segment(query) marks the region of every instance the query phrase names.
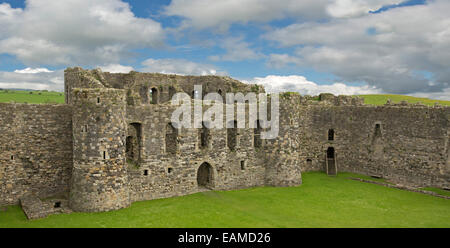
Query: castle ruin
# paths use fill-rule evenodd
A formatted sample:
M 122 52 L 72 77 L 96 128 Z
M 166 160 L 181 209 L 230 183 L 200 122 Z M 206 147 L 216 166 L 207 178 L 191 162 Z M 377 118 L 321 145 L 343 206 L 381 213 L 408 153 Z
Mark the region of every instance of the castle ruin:
M 131 72 L 126 74 L 102 72 L 98 70 L 84 70 L 78 67 L 65 69 L 65 105 L 51 105 L 0 103 L 0 206 L 21 203 L 28 218 L 39 218 L 61 210 L 68 211 L 93 212 L 114 210 L 129 206 L 132 202 L 190 194 L 206 190 L 228 190 L 259 186 L 296 186 L 302 183 L 301 172 L 321 171 L 334 176 L 340 171 L 351 172 L 388 179 L 392 182 L 419 187 L 427 186 L 449 189 L 450 185 L 450 108 L 438 105 L 431 107 L 419 104 L 388 103 L 383 106 L 364 105 L 362 98 L 321 94 L 318 100 L 293 93 L 280 93 L 279 136 L 274 139 L 260 139 L 262 129 L 257 122 L 256 128 L 245 127 L 216 129 L 198 128 L 175 128 L 171 122 L 171 114 L 177 108 L 170 101 L 175 93 L 184 92 L 195 98 L 194 85 L 202 85 L 203 95 L 214 92 L 223 96 L 229 92 L 264 93 L 264 87 L 242 83 L 229 77 L 209 76 L 186 76 Z

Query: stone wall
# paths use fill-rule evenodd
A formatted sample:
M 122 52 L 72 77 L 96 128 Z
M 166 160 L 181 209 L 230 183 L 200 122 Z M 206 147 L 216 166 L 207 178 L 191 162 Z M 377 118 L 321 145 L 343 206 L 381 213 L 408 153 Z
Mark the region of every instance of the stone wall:
M 198 187 L 197 177 L 198 169 L 203 163 L 207 163 L 211 168 L 211 184 L 208 185 L 210 189 L 222 190 L 233 189 L 264 185 L 265 168 L 262 151 L 256 149 L 253 145 L 253 129 L 248 128 L 248 122 L 245 128 L 240 129 L 236 135 L 237 145 L 233 151 L 227 146 L 227 129 L 209 129 L 208 145 L 201 147 L 201 129 L 193 128 L 184 128 L 177 130 L 176 153 L 168 152 L 167 147 L 173 144 L 166 144 L 168 136 L 166 135 L 172 112 L 176 107 L 168 103 L 156 105 L 127 106 L 127 123 L 139 123 L 142 128 L 141 133 L 141 140 L 142 146 L 140 152 L 141 158 L 139 163 L 129 163 L 129 174 L 131 189 L 132 201 L 146 200 L 194 193 L 204 189 Z M 204 107 L 202 112 L 206 111 L 210 107 Z M 134 135 L 133 130 L 127 135 Z
M 102 72 L 98 69 L 94 70 L 84 70 L 78 67 L 73 68 L 69 68 L 65 70 L 65 81 L 66 103 L 71 104 L 72 95 L 71 93 L 73 88 L 108 88 L 125 89 L 127 93 L 127 101 L 129 105 L 135 105 L 150 104 L 153 92 L 154 104 L 168 102 L 176 92 L 184 92 L 194 98 L 194 85 L 202 85 L 202 93 L 198 92 L 198 97 L 204 96 L 208 93 L 218 93 L 224 97 L 227 92 L 240 92 L 244 93 L 251 92 L 265 92 L 262 86 L 250 84 L 244 84 L 236 80 L 229 77 L 219 76 L 186 76 L 155 73 L 140 73 L 136 72 L 124 73 L 116 73 Z
M 130 202 L 129 193 L 129 185 L 126 161 L 125 143 L 127 127 L 125 119 L 126 107 L 125 94 L 123 90 L 115 89 L 82 89 L 74 88 L 73 93 L 73 135 L 74 139 L 73 146 L 73 166 L 69 202 L 71 208 L 75 211 L 95 212 L 113 210 L 129 206 Z
M 325 159 L 328 147 L 333 147 L 335 151 L 335 157 L 338 170 L 382 177 L 389 179 L 394 182 L 417 186 L 432 186 L 446 188 L 450 187 L 449 160 L 449 127 L 450 107 L 430 107 L 418 104 L 411 105 L 405 104 L 378 106 L 361 105 L 359 101 L 349 101 L 345 104 L 337 97 L 329 99 L 329 95 L 326 101 L 303 101 L 302 97 L 292 95 L 288 111 L 282 111 L 282 115 L 289 115 L 289 117 L 281 117 L 281 119 L 293 118 L 288 128 L 294 129 L 289 132 L 299 129 L 297 135 L 289 135 L 291 144 L 298 144 L 298 159 L 303 171 L 326 171 Z M 329 133 L 330 129 L 334 134 L 333 140 L 329 140 Z
M 79 68 L 70 68 L 65 71 L 66 105 L 0 104 L 0 205 L 18 203 L 19 198 L 31 192 L 41 198 L 69 192 L 69 206 L 76 211 L 104 211 L 127 207 L 131 202 L 190 194 L 208 189 L 225 190 L 267 185 L 274 186 L 296 186 L 302 183 L 301 173 L 305 171 L 352 172 L 381 177 L 406 185 L 450 188 L 450 148 L 450 107 L 397 104 L 378 106 L 363 105 L 362 99 L 349 96 L 334 96 L 330 94 L 321 94 L 318 99 L 293 93 L 280 93 L 279 118 L 280 127 L 278 138 L 267 140 L 259 140 L 264 128 L 250 128 L 248 115 L 245 128 L 226 129 L 174 128 L 170 118 L 176 107 L 167 102 L 175 92 L 184 92 L 191 96 L 195 83 L 204 86 L 201 95 L 213 92 L 224 94 L 228 92 L 265 92 L 262 87 L 244 84 L 226 77 L 207 76 L 203 77 L 168 75 L 149 73 L 112 74 L 96 70 L 86 71 Z M 228 105 L 219 103 L 225 114 Z M 211 107 L 205 105 L 201 114 Z M 332 171 L 326 163 L 336 166 Z M 198 100 L 190 100 L 192 107 Z M 223 126 L 228 121 L 224 115 Z
M 68 188 L 72 167 L 72 111 L 71 106 L 63 105 L 13 104 L 0 102 L 0 205 L 17 204 L 20 198 L 27 193 L 33 193 L 41 197 L 46 197 L 69 191 Z

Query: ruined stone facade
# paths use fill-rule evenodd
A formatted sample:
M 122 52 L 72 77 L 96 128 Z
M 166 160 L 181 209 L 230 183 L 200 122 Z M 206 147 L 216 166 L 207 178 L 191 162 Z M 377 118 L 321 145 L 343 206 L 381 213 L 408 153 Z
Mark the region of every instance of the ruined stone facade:
M 183 76 L 133 72 L 126 74 L 102 72 L 98 70 L 87 71 L 80 68 L 70 68 L 65 71 L 65 105 L 0 104 L 0 205 L 17 204 L 22 197 L 35 205 L 40 201 L 30 200 L 30 194 L 43 199 L 51 197 L 65 198 L 64 207 L 77 211 L 95 212 L 113 210 L 129 206 L 132 202 L 190 194 L 208 189 L 225 190 L 259 186 L 296 186 L 302 183 L 301 173 L 307 171 L 323 171 L 331 175 L 344 171 L 380 177 L 405 185 L 450 188 L 450 108 L 439 106 L 430 107 L 418 104 L 387 104 L 383 106 L 364 105 L 362 99 L 348 96 L 321 95 L 319 101 L 292 93 L 282 93 L 280 97 L 279 136 L 265 141 L 260 138 L 261 128 L 250 128 L 247 117 L 245 128 L 220 129 L 194 128 L 175 128 L 171 122 L 172 112 L 178 107 L 169 101 L 176 92 L 185 92 L 195 99 L 215 91 L 223 96 L 230 92 L 265 92 L 262 86 L 245 84 L 227 77 L 209 76 Z M 202 92 L 196 92 L 193 85 L 202 85 Z

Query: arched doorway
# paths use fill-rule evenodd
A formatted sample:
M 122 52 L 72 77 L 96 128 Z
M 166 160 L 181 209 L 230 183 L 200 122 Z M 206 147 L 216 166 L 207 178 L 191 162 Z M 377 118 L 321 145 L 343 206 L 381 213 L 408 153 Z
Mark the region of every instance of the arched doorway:
M 197 179 L 198 187 L 201 188 L 207 188 L 212 189 L 214 185 L 214 175 L 212 166 L 209 163 L 205 162 L 201 164 L 197 171 Z
M 326 169 L 327 175 L 333 175 L 333 176 L 337 175 L 337 167 L 336 162 L 335 149 L 332 147 L 328 147 L 326 157 Z

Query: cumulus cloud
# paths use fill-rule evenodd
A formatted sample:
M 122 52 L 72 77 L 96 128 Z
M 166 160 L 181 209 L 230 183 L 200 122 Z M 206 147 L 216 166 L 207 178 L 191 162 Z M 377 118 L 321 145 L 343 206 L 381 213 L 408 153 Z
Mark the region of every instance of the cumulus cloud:
M 270 75 L 265 77 L 255 77 L 254 79 L 247 81 L 242 81 L 246 83 L 258 84 L 263 85 L 267 93 L 280 92 L 298 92 L 303 95 L 318 95 L 321 93 L 332 93 L 335 95 L 347 95 L 370 94 L 378 94 L 382 92 L 381 90 L 367 85 L 361 86 L 349 86 L 345 84 L 341 83 L 336 83 L 328 85 L 320 85 L 313 82 L 307 80 L 305 77 L 297 75 L 285 76 Z
M 45 68 L 27 68 L 22 70 L 17 70 L 14 72 L 10 72 L 0 71 L 0 88 L 10 88 L 25 89 L 44 90 L 59 91 L 63 91 L 64 87 L 64 70 L 52 71 Z
M 28 0 L 24 9 L 18 8 L 13 8 L 7 3 L 0 3 L 0 52 L 14 55 L 22 62 L 28 65 L 68 65 L 75 64 L 92 65 L 108 63 L 117 63 L 121 57 L 128 55 L 130 49 L 139 48 L 157 47 L 163 45 L 164 33 L 160 24 L 150 19 L 137 18 L 130 9 L 128 4 L 119 0 L 70 0 L 64 1 L 42 0 Z
M 404 1 L 404 0 L 371 0 L 335 0 L 337 1 L 332 1 L 325 7 L 328 14 L 333 17 L 338 18 L 346 18 L 360 16 L 367 14 L 372 11 L 375 11 L 386 5 L 393 5 L 398 4 Z
M 100 66 L 100 69 L 105 72 L 116 73 L 129 73 L 129 72 L 134 70 L 135 69 L 131 66 L 125 66 L 118 64 L 110 64 L 108 65 Z
M 304 67 L 310 66 L 320 71 L 326 71 L 340 77 L 341 81 L 352 82 L 364 82 L 390 93 L 422 93 L 441 92 L 450 87 L 450 74 L 448 67 L 450 60 L 450 18 L 450 1 L 436 0 L 424 5 L 412 6 L 392 9 L 381 13 L 346 19 L 338 19 L 325 23 L 298 23 L 276 30 L 265 35 L 266 39 L 278 41 L 280 45 L 287 47 L 298 47 L 293 54 L 286 54 L 270 55 L 269 64 L 273 66 L 284 66 L 289 63 Z
M 218 55 L 210 56 L 209 59 L 213 61 L 231 61 L 233 62 L 245 60 L 251 60 L 258 59 L 264 57 L 264 55 L 258 52 L 256 52 L 251 48 L 249 43 L 243 41 L 243 37 L 232 37 L 224 40 L 219 46 L 227 51 L 224 55 Z
M 147 72 L 154 72 L 170 74 L 191 75 L 226 75 L 226 72 L 218 70 L 215 66 L 207 64 L 203 64 L 197 63 L 183 59 L 148 59 L 141 63 L 143 67 L 140 71 Z
M 164 9 L 164 14 L 172 16 L 180 16 L 186 18 L 182 25 L 186 27 L 192 27 L 200 29 L 213 27 L 223 31 L 227 30 L 230 25 L 234 23 L 238 23 L 245 24 L 249 22 L 258 22 L 263 23 L 288 17 L 305 20 L 318 20 L 334 18 L 360 16 L 368 13 L 388 4 L 395 4 L 401 2 L 401 0 L 304 0 L 300 1 L 296 0 L 223 0 L 219 1 L 201 0 L 174 0 Z
M 41 73 L 46 72 L 44 73 L 49 73 L 54 72 L 46 68 L 31 68 L 29 67 L 21 70 L 16 70 L 13 72 L 18 73 Z

